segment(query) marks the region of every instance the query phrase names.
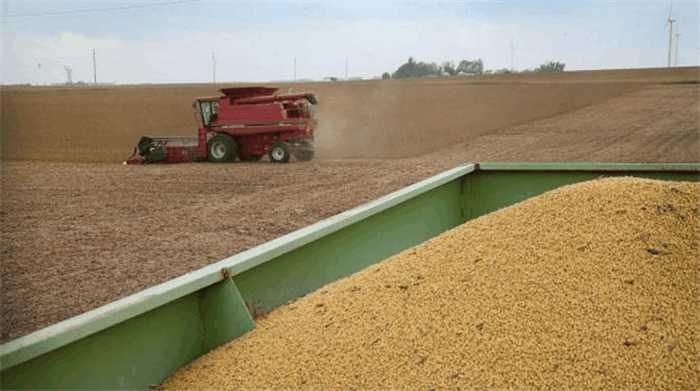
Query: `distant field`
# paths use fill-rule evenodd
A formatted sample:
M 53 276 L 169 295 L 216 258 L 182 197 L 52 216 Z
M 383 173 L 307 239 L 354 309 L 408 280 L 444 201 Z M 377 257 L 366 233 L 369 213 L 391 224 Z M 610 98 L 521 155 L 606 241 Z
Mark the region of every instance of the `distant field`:
M 312 91 L 319 97 L 318 115 L 317 149 L 319 158 L 392 158 L 418 155 L 484 135 L 495 130 L 585 107 L 641 88 L 650 83 L 699 81 L 699 67 L 687 68 L 568 72 L 560 74 L 533 74 L 388 81 L 363 81 L 343 83 L 267 84 L 289 89 Z M 218 89 L 228 85 L 181 85 L 70 87 L 2 87 L 2 159 L 86 162 L 119 162 L 126 158 L 141 135 L 195 135 L 197 126 L 191 106 L 193 97 L 216 94 Z

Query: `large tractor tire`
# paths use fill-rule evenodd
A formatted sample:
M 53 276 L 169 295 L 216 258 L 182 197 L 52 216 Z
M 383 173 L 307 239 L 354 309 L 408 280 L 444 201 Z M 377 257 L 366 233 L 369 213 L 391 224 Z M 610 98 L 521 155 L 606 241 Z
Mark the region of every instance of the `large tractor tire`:
M 289 148 L 287 144 L 282 142 L 278 142 L 273 144 L 269 152 L 269 157 L 272 162 L 277 163 L 285 163 L 289 161 L 290 155 Z
M 308 161 L 313 159 L 314 155 L 314 148 L 313 144 L 307 141 L 303 141 L 298 143 L 295 147 L 293 151 L 293 155 L 297 160 L 302 161 Z
M 297 160 L 302 161 L 308 161 L 313 159 L 314 157 L 314 151 L 312 150 L 300 150 L 295 152 L 294 156 Z
M 236 142 L 232 137 L 225 134 L 217 134 L 210 139 L 207 144 L 208 150 L 208 161 L 217 163 L 234 161 L 237 155 L 238 149 Z

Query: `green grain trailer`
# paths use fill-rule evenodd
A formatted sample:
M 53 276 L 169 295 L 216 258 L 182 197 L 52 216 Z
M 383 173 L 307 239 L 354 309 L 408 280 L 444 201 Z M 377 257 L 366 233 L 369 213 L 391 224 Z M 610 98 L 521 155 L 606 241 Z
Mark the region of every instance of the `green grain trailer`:
M 255 327 L 254 314 L 263 313 L 439 234 L 468 220 L 564 185 L 605 176 L 631 176 L 680 181 L 696 181 L 700 179 L 700 164 L 625 164 L 567 163 L 557 164 L 483 163 L 460 166 L 355 208 L 162 284 L 14 340 L 0 346 L 1 388 L 127 388 L 144 389 L 159 383 L 181 366 L 214 348 L 241 335 Z

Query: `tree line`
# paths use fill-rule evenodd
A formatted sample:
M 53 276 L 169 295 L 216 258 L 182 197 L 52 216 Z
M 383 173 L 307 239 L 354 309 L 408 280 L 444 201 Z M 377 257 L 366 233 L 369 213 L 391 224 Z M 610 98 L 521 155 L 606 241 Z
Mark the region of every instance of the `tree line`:
M 392 73 L 386 72 L 382 74 L 382 79 L 393 79 L 446 76 L 467 75 L 498 74 L 538 72 L 542 73 L 549 72 L 563 72 L 565 68 L 565 64 L 558 61 L 550 61 L 541 65 L 537 68 L 518 71 L 506 68 L 495 70 L 485 70 L 483 60 L 479 58 L 473 60 L 465 59 L 460 61 L 456 64 L 450 61 L 443 62 L 440 66 L 434 62 L 430 63 L 417 61 L 412 57 L 409 57 L 408 61 L 400 66 Z

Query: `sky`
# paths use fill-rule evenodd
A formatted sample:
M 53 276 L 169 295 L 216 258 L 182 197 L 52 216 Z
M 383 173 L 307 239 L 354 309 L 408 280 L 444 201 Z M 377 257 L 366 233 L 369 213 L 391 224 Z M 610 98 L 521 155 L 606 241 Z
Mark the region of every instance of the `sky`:
M 486 69 L 512 68 L 523 70 L 551 60 L 564 61 L 567 70 L 655 67 L 666 66 L 668 45 L 668 16 L 672 2 L 659 0 L 560 0 L 465 1 L 391 0 L 318 1 L 280 0 L 0 0 L 0 63 L 3 84 L 52 84 L 66 81 L 65 66 L 71 67 L 73 82 L 93 80 L 92 53 L 95 49 L 98 83 L 134 83 L 212 82 L 212 53 L 216 63 L 216 78 L 218 82 L 291 80 L 295 78 L 320 80 L 326 77 L 344 77 L 346 64 L 349 77 L 371 78 L 393 71 L 411 56 L 419 61 L 440 62 L 482 58 Z M 674 32 L 679 32 L 678 65 L 697 65 L 700 61 L 700 20 L 698 1 L 673 0 Z

